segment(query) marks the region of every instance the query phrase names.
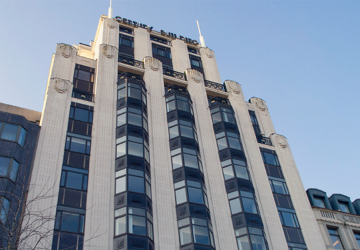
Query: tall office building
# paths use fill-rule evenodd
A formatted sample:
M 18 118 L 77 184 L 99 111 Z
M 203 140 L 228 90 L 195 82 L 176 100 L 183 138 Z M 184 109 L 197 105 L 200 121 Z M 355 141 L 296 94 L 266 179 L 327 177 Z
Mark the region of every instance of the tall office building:
M 51 208 L 51 213 L 57 220 L 46 223 L 40 230 L 54 232 L 39 244 L 46 249 L 71 249 L 224 250 L 321 250 L 326 249 L 292 155 L 287 139 L 276 133 L 265 101 L 254 97 L 246 102 L 240 85 L 235 81 L 228 80 L 222 85 L 214 51 L 191 39 L 169 32 L 153 30 L 151 26 L 121 17 L 111 18 L 101 16 L 94 40 L 90 45 L 80 44 L 76 46 L 59 43 L 52 58 L 41 120 L 41 129 L 32 177 L 34 188 L 30 190 L 29 199 L 33 199 L 43 190 L 51 190 L 53 197 L 37 202 L 38 209 Z M 29 238 L 29 243 L 37 241 L 35 236 Z

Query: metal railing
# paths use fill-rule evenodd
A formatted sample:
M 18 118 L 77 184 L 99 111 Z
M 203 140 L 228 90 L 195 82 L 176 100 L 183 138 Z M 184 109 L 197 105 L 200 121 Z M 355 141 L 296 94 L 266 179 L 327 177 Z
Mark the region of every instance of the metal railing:
M 257 139 L 258 143 L 264 144 L 266 145 L 273 146 L 272 142 L 271 141 L 270 137 L 266 137 L 262 135 L 257 135 Z
M 211 88 L 222 91 L 225 91 L 223 85 L 218 83 L 206 80 L 204 80 L 205 84 L 205 86 Z
M 168 69 L 168 68 L 163 67 L 163 74 L 166 75 L 176 78 L 176 79 L 185 80 L 185 74 L 183 73 Z
M 144 62 L 140 61 L 133 59 L 133 58 L 121 55 L 119 55 L 118 60 L 118 62 L 123 63 L 136 67 L 143 69 L 144 68 L 143 63 Z
M 79 99 L 85 100 L 88 101 L 93 102 L 94 96 L 93 94 L 87 93 L 73 89 L 72 96 L 73 97 Z

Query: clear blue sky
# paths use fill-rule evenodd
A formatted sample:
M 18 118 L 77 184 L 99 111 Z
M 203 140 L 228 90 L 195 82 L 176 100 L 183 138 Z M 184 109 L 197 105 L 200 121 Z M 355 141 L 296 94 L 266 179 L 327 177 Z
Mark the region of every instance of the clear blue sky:
M 138 1 L 123 1 L 113 0 L 114 14 L 153 26 L 156 31 L 161 29 L 192 38 L 198 39 L 196 19 L 208 19 L 201 21 L 201 28 L 208 47 L 215 51 L 222 81 L 229 79 L 241 83 L 246 99 L 255 96 L 263 99 L 267 102 L 277 133 L 287 136 L 305 188 L 315 187 L 326 191 L 329 196 L 334 193 L 342 193 L 353 199 L 360 198 L 359 185 L 360 170 L 359 166 L 360 154 L 356 146 L 360 139 L 359 123 L 360 35 L 360 1 L 270 1 Z M 1 28 L 0 51 L 0 102 L 41 111 L 51 57 L 55 50 L 56 43 L 78 44 L 80 42 L 88 44 L 94 37 L 100 15 L 107 14 L 108 1 L 32 1 L 0 0 L 0 18 Z

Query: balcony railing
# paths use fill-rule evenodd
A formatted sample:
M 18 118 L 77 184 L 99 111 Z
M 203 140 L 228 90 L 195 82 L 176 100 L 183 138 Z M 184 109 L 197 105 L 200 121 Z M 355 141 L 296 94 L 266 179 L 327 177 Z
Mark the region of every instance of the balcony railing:
M 257 139 L 258 143 L 264 144 L 266 145 L 273 146 L 270 138 L 268 137 L 266 137 L 262 135 L 257 135 Z
M 143 63 L 144 62 L 140 61 L 133 59 L 133 58 L 121 55 L 119 55 L 118 60 L 118 62 L 124 63 L 129 65 L 143 69 L 144 68 Z
M 181 72 L 174 71 L 170 69 L 163 67 L 163 74 L 166 75 L 176 78 L 176 79 L 185 80 L 185 74 L 183 73 L 179 73 Z
M 222 91 L 224 91 L 223 85 L 218 83 L 206 80 L 203 82 L 205 82 L 205 86 L 211 88 Z
M 84 92 L 76 90 L 77 89 L 73 89 L 72 96 L 73 97 L 75 98 L 84 100 L 92 102 L 94 101 L 93 98 L 94 100 L 94 95 L 89 93 Z

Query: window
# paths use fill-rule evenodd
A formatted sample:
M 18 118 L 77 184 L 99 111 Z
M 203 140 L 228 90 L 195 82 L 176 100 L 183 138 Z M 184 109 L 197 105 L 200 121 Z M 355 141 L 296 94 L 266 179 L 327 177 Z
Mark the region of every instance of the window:
M 276 180 L 271 180 L 271 179 L 269 180 L 272 191 L 275 193 L 286 195 L 289 195 L 289 193 L 285 182 L 278 181 Z
M 120 35 L 119 40 L 119 45 L 124 46 L 130 47 L 133 48 L 134 46 L 133 42 L 133 38 L 129 36 L 124 35 Z
M 220 112 L 219 112 L 212 114 L 213 125 L 214 124 L 215 124 L 222 121 Z
M 172 58 L 171 55 L 171 49 L 163 46 L 153 44 L 152 47 L 152 49 L 153 55 L 157 55 L 163 57 L 171 59 Z
M 257 228 L 248 227 L 250 228 L 248 228 L 250 235 L 251 242 L 252 248 L 254 250 L 266 250 L 267 248 L 265 244 L 265 241 L 263 236 L 263 232 L 261 229 Z
M 62 170 L 61 181 L 60 186 L 63 187 L 80 190 L 86 191 L 87 190 L 88 176 L 88 171 L 86 170 L 79 169 L 66 166 L 63 166 Z
M 119 236 L 118 235 L 126 233 L 126 216 L 122 216 L 124 217 L 117 218 L 115 221 L 115 236 Z
M 144 173 L 143 171 L 137 170 L 132 169 L 128 168 L 128 191 L 136 192 L 141 193 L 145 193 Z
M 70 107 L 70 113 L 69 118 L 72 119 L 88 123 L 92 123 L 93 119 L 93 111 L 88 110 L 79 108 L 77 107 Z
M 3 197 L 0 197 L 0 221 L 4 224 L 6 223 L 10 208 L 11 203 L 10 202 L 7 198 Z
M 168 44 L 168 40 L 154 36 L 151 35 L 150 37 L 150 41 L 151 40 L 161 43 L 166 44 Z
M 360 248 L 360 233 L 358 232 L 354 232 L 354 235 L 357 243 Z
M 346 202 L 338 201 L 339 206 L 340 210 L 341 211 L 346 213 L 350 213 L 348 202 Z
M 337 229 L 335 228 L 328 228 L 328 232 L 330 237 L 330 241 L 331 239 L 333 249 L 343 250 L 344 249 L 342 243 Z
M 134 33 L 133 32 L 133 30 L 122 26 L 119 26 L 119 31 L 122 32 L 130 34 Z
M 69 212 L 62 211 L 58 211 L 56 217 L 55 229 L 57 229 L 63 231 L 75 233 L 84 233 L 84 230 L 85 216 L 81 214 Z
M 22 146 L 24 146 L 24 144 L 27 132 L 22 126 L 18 125 L 10 124 L 2 122 L 0 122 L 0 131 L 1 139 L 11 141 L 17 142 Z
M 17 175 L 19 167 L 19 163 L 17 161 L 12 158 L 2 157 L 0 155 L 0 176 L 9 178 L 13 181 L 15 182 L 16 180 Z
M 125 136 L 121 137 L 116 140 L 117 145 L 116 150 L 116 157 L 120 157 L 126 154 L 127 154 L 139 157 L 144 157 L 149 163 L 149 151 L 148 147 L 149 147 L 147 143 L 143 138 L 131 136 Z
M 74 85 L 74 89 L 72 95 L 73 97 L 90 101 L 92 101 L 93 97 L 92 92 L 93 94 L 94 80 L 94 75 L 95 69 L 93 68 L 87 67 L 82 65 L 76 64 L 75 67 L 73 85 Z
M 194 218 L 184 218 L 186 219 L 179 220 L 178 223 L 179 228 L 180 240 L 181 245 L 184 245 L 192 242 L 192 237 L 191 232 L 193 236 L 194 243 L 207 245 L 211 245 L 210 244 L 214 246 L 213 232 L 208 228 L 210 227 L 211 229 L 211 224 L 206 219 Z
M 249 113 L 253 127 L 254 131 L 256 135 L 260 135 L 261 133 L 259 125 L 254 111 L 250 110 L 249 109 Z
M 174 184 L 176 200 L 176 205 L 186 202 L 190 202 L 200 204 L 204 204 L 208 206 L 207 198 L 205 188 L 200 182 L 187 180 L 188 181 L 183 180 Z
M 196 56 L 190 56 L 190 62 L 191 66 L 193 66 L 198 68 L 202 68 L 202 65 L 201 58 Z
M 188 47 L 188 52 L 196 54 L 199 54 L 198 50 L 195 48 Z
M 280 165 L 278 161 L 278 159 L 276 155 L 277 154 L 274 154 L 266 152 L 262 152 L 262 155 L 264 163 L 277 166 L 281 166 Z
M 126 191 L 127 189 L 126 183 L 127 183 L 126 179 L 126 175 L 127 169 L 123 169 L 118 171 L 115 173 L 116 180 L 115 181 L 115 193 L 118 194 Z
M 248 192 L 241 191 L 240 193 L 241 195 L 241 199 L 243 206 L 244 212 L 256 214 L 258 213 L 257 211 L 256 204 L 254 199 L 254 195 L 252 193 Z
M 282 225 L 285 226 L 297 228 L 299 228 L 299 226 L 297 218 L 295 213 L 287 212 L 283 211 L 279 211 L 279 214 Z
M 314 205 L 318 207 L 325 208 L 324 198 L 319 196 L 315 196 L 314 194 L 313 198 L 314 202 Z
M 66 144 L 65 149 L 71 151 L 84 154 L 90 154 L 90 150 L 91 144 L 90 137 L 86 137 L 84 136 L 80 138 L 78 137 L 71 136 L 67 136 Z M 90 139 L 85 139 L 85 138 L 89 138 Z
M 226 122 L 234 124 L 236 123 L 235 120 L 233 113 L 230 109 L 225 108 L 221 108 L 222 112 L 222 117 L 224 122 Z
M 231 213 L 234 214 L 242 212 L 242 208 L 241 206 L 240 199 L 238 198 L 234 199 L 229 201 L 230 205 Z
M 141 235 L 146 235 L 146 218 L 144 217 L 137 216 L 133 215 L 129 215 L 129 233 Z
M 180 239 L 181 246 L 182 245 L 184 245 L 192 242 L 191 231 L 190 226 L 186 227 L 179 229 Z

